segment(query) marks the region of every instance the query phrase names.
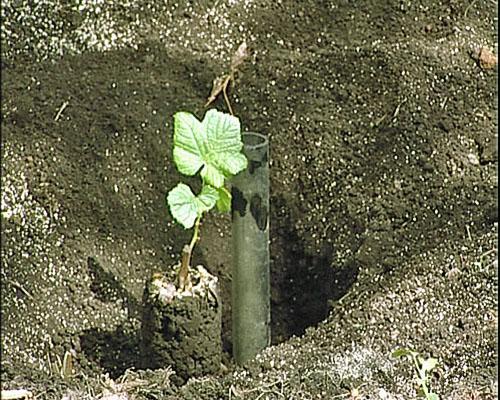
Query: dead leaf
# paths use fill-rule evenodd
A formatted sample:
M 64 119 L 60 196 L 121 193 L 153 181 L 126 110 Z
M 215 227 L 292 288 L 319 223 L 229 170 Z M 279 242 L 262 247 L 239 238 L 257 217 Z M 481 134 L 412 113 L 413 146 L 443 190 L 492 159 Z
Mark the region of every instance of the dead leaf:
M 223 75 L 225 76 L 215 78 L 213 82 L 212 90 L 205 106 L 206 107 L 216 100 L 217 96 L 222 92 L 227 84 L 228 78 L 229 80 L 229 75 Z
M 227 97 L 227 93 L 226 92 L 230 82 L 234 80 L 234 76 L 238 68 L 244 61 L 249 55 L 248 46 L 247 48 L 246 42 L 242 42 L 236 51 L 233 55 L 231 61 L 230 69 L 230 73 L 221 77 L 217 77 L 213 82 L 212 89 L 210 95 L 207 100 L 205 107 L 209 106 L 213 102 L 214 102 L 220 93 L 224 93 L 226 103 L 228 107 L 231 114 L 233 113 L 231 106 Z
M 234 73 L 237 69 L 245 60 L 249 55 L 248 47 L 247 46 L 245 41 L 240 44 L 240 45 L 237 50 L 234 54 L 231 61 L 231 71 L 234 75 Z

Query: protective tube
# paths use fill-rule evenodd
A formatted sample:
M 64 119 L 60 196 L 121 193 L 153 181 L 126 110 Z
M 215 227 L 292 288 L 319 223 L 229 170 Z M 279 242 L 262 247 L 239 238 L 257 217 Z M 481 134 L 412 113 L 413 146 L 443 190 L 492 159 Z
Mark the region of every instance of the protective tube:
M 248 160 L 248 168 L 232 179 L 232 230 L 233 252 L 232 287 L 232 331 L 233 355 L 236 362 L 240 365 L 251 359 L 270 344 L 270 299 L 269 244 L 269 185 L 268 142 L 267 137 L 258 133 L 248 132 L 241 134 L 244 145 L 243 151 Z

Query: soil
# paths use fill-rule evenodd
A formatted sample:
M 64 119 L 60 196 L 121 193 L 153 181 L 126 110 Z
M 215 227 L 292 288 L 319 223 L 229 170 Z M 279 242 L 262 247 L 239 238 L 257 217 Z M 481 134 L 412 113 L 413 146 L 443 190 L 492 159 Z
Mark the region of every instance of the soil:
M 5 1 L 2 8 L 2 348 L 2 389 L 24 388 L 43 399 L 88 399 L 128 393 L 128 398 L 216 399 L 300 399 L 335 398 L 409 399 L 416 396 L 415 374 L 409 361 L 392 359 L 392 350 L 404 346 L 440 360 L 431 378 L 431 388 L 444 399 L 497 399 L 497 188 L 497 13 L 494 1 L 417 0 L 337 2 L 248 0 L 156 2 L 60 2 L 40 1 L 36 7 Z M 245 130 L 264 133 L 270 140 L 270 216 L 272 346 L 242 368 L 231 362 L 230 288 L 231 284 L 230 215 L 210 214 L 204 219 L 193 263 L 204 265 L 221 283 L 223 364 L 220 374 L 193 379 L 181 387 L 172 382 L 173 369 L 142 370 L 139 350 L 143 291 L 146 279 L 176 263 L 191 234 L 174 223 L 166 207 L 165 195 L 181 178 L 172 161 L 173 113 L 184 109 L 202 118 L 214 78 L 228 73 L 230 58 L 243 40 L 253 51 L 230 86 L 229 99 Z M 210 106 L 227 111 L 222 97 Z M 62 361 L 72 359 L 74 372 Z

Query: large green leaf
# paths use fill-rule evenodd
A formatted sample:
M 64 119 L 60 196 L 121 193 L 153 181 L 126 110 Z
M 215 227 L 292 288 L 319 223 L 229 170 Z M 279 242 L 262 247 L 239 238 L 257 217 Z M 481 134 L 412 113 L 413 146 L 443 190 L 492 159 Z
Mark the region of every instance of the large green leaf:
M 225 178 L 232 176 L 245 169 L 247 165 L 247 159 L 241 152 L 243 145 L 241 140 L 240 123 L 237 117 L 211 109 L 206 113 L 202 122 L 198 121 L 192 114 L 184 112 L 174 114 L 174 160 L 180 172 L 187 175 L 194 175 L 199 171 L 204 182 L 216 188 L 223 187 Z
M 218 190 L 208 185 L 204 185 L 199 195 L 195 196 L 191 190 L 190 187 L 182 183 L 180 183 L 168 193 L 167 200 L 173 218 L 187 229 L 192 228 L 195 222 L 197 217 L 201 216 L 203 212 L 207 211 L 214 207 L 219 198 Z
M 192 114 L 184 112 L 179 112 L 174 115 L 174 147 L 173 151 L 174 161 L 179 171 L 184 174 L 190 176 L 195 175 L 203 165 L 203 160 L 200 156 L 202 152 L 201 148 L 203 145 L 205 135 L 201 123 Z

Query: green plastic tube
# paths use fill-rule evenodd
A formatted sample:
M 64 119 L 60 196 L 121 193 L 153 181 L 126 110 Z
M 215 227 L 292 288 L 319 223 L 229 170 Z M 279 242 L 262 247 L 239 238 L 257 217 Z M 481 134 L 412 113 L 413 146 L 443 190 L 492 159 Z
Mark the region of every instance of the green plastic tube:
M 240 365 L 253 358 L 262 350 L 270 344 L 270 293 L 269 250 L 269 168 L 268 159 L 269 149 L 267 137 L 261 134 L 252 132 L 242 133 L 242 138 L 244 146 L 243 151 L 248 160 L 248 168 L 232 179 L 232 242 L 233 258 L 232 281 L 232 330 L 233 356 L 236 362 Z

